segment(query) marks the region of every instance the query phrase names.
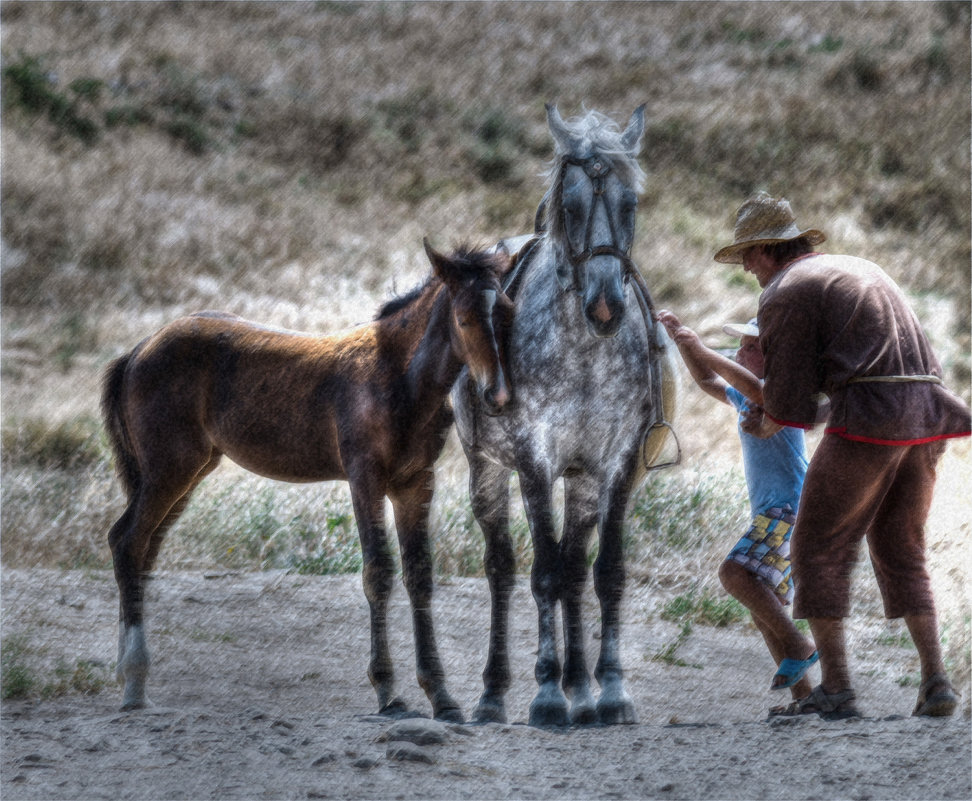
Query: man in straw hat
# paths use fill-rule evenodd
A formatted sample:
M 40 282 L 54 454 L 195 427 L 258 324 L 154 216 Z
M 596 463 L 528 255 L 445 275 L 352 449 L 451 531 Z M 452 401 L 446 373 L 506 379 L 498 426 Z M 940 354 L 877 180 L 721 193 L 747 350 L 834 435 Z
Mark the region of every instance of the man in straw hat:
M 858 716 L 847 660 L 843 620 L 849 612 L 850 576 L 862 537 L 866 538 L 887 618 L 903 617 L 920 656 L 922 681 L 913 715 L 953 715 L 958 698 L 943 665 L 935 603 L 925 563 L 925 528 L 939 461 L 948 438 L 970 435 L 970 409 L 942 385 L 942 369 L 901 290 L 877 265 L 859 258 L 815 253 L 812 248 L 826 239 L 821 230 L 799 228 L 789 202 L 759 192 L 738 209 L 733 243 L 715 253 L 716 261 L 741 264 L 763 287 L 758 309 L 759 333 L 764 359 L 763 406 L 743 424 L 755 436 L 770 436 L 784 425 L 810 428 L 816 420 L 820 393 L 829 397 L 830 411 L 825 433 L 810 461 L 792 541 L 791 555 L 796 589 L 793 615 L 808 620 L 820 657 L 821 684 L 787 711 L 791 714 L 816 713 L 828 719 Z

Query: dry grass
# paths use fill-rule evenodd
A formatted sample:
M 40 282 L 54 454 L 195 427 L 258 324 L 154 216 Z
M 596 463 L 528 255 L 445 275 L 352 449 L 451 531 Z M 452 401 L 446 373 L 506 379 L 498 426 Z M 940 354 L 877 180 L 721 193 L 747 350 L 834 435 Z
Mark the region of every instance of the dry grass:
M 640 102 L 649 104 L 643 163 L 648 175 L 634 252 L 660 304 L 671 307 L 716 345 L 722 321 L 752 316 L 758 287 L 710 257 L 731 235 L 732 212 L 750 191 L 761 187 L 790 197 L 801 220 L 829 231 L 828 249 L 873 258 L 908 290 L 956 389 L 970 398 L 969 8 L 966 3 L 137 3 L 5 3 L 1 5 L 3 61 L 2 295 L 3 561 L 11 566 L 108 564 L 104 534 L 122 504 L 96 421 L 99 373 L 109 360 L 176 315 L 213 306 L 274 325 L 328 332 L 368 319 L 382 300 L 419 282 L 428 272 L 419 242 L 489 241 L 528 229 L 544 188 L 541 175 L 550 152 L 541 103 L 552 99 L 569 115 L 587 105 L 624 117 Z M 632 507 L 632 577 L 658 589 L 660 602 L 702 581 L 701 590 L 716 592 L 714 573 L 743 505 L 732 419 L 689 388 L 681 416 L 686 466 L 650 481 Z M 344 485 L 289 489 L 227 469 L 209 479 L 163 551 L 164 567 L 225 564 L 248 568 L 327 556 L 317 545 L 353 533 Z M 954 445 L 946 459 L 928 537 L 951 657 L 968 679 L 968 448 Z M 433 521 L 441 573 L 476 573 L 482 564 L 465 494 L 465 464 L 453 440 L 441 463 Z M 689 522 L 698 539 L 686 545 L 657 533 Z M 884 626 L 865 578 L 858 599 L 876 626 Z M 515 521 L 524 565 L 530 556 L 521 516 Z

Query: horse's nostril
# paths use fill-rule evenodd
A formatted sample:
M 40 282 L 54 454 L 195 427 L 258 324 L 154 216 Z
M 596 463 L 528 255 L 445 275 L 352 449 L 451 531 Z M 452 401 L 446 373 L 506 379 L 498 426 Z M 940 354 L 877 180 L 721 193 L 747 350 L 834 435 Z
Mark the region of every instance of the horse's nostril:
M 604 294 L 602 292 L 598 297 L 596 302 L 591 310 L 591 314 L 593 318 L 602 323 L 607 323 L 612 317 L 612 311 L 607 302 Z

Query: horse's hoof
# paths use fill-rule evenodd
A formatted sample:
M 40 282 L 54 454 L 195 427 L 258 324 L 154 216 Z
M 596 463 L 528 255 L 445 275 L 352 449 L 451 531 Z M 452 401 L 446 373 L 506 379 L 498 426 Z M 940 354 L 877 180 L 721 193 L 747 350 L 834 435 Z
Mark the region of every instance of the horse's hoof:
M 606 725 L 629 724 L 637 724 L 638 720 L 637 715 L 632 702 L 626 697 L 614 702 L 599 702 L 597 706 L 597 714 L 600 722 Z
M 559 690 L 551 691 L 542 690 L 530 705 L 529 716 L 529 725 L 535 727 L 565 727 L 570 725 L 570 720 L 566 698 Z
M 599 717 L 598 712 L 592 700 L 583 702 L 576 702 L 571 706 L 570 715 L 570 720 L 573 725 L 591 725 L 599 722 Z

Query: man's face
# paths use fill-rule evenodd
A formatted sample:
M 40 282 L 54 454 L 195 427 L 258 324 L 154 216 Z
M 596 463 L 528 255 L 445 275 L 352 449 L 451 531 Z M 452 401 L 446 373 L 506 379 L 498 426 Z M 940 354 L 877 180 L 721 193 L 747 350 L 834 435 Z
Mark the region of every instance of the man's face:
M 764 363 L 763 356 L 758 338 L 750 336 L 742 336 L 740 346 L 736 353 L 735 358 L 736 362 L 761 379 L 764 377 Z
M 764 287 L 778 270 L 775 261 L 769 257 L 763 246 L 754 246 L 745 250 L 742 255 L 744 271 L 751 273 L 756 277 L 760 287 Z

